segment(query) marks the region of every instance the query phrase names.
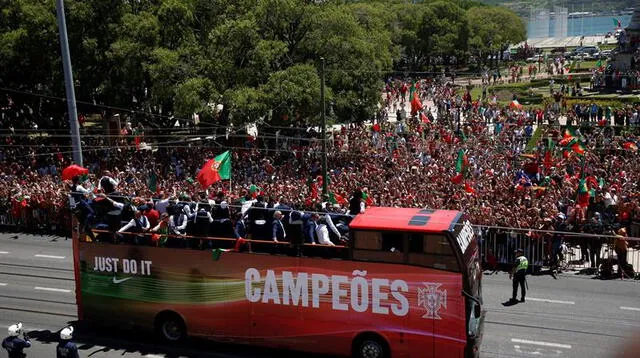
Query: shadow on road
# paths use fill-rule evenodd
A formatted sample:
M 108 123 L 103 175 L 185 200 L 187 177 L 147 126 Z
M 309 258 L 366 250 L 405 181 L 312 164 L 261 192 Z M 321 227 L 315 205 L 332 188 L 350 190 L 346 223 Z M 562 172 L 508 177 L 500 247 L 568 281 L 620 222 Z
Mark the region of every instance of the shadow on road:
M 331 356 L 325 356 L 274 349 L 227 343 L 223 343 L 197 338 L 190 338 L 178 343 L 166 343 L 157 339 L 152 333 L 148 332 L 129 329 L 111 328 L 76 321 L 68 323 L 74 326 L 74 341 L 83 355 L 88 357 L 114 351 L 122 351 L 122 356 L 126 353 L 137 353 L 141 355 L 162 355 L 168 358 L 189 357 L 213 357 L 264 358 L 282 356 L 304 356 L 308 358 L 331 358 Z M 59 340 L 59 331 L 54 332 L 46 330 L 28 332 L 29 338 L 44 344 L 56 344 Z

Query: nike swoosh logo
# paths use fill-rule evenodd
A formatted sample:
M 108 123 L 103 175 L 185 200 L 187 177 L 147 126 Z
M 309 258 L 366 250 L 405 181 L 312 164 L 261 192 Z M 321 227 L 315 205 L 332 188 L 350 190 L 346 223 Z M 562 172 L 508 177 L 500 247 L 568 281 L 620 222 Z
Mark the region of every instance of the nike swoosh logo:
M 132 279 L 134 277 L 129 277 L 121 279 L 117 279 L 114 275 L 113 279 L 113 283 L 115 284 L 119 284 L 128 280 Z

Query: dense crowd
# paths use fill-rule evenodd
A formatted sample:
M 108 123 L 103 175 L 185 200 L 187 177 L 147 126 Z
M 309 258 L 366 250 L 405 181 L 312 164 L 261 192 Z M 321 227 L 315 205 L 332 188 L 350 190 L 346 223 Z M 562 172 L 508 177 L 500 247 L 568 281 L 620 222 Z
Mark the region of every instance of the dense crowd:
M 383 105 L 372 125 L 362 124 L 343 125 L 331 132 L 328 149 L 328 196 L 322 196 L 321 145 L 318 135 L 300 122 L 274 136 L 265 131 L 257 136 L 232 135 L 225 140 L 232 150 L 232 180 L 215 183 L 207 192 L 213 199 L 220 191 L 231 204 L 262 195 L 266 201 L 282 203 L 300 210 L 315 210 L 319 202 L 328 202 L 346 212 L 352 192 L 362 190 L 366 205 L 424 207 L 461 210 L 477 225 L 538 229 L 552 229 L 560 215 L 567 217 L 565 223 L 575 230 L 612 225 L 626 226 L 640 218 L 637 183 L 640 178 L 635 144 L 638 139 L 631 127 L 614 127 L 613 112 L 622 124 L 637 123 L 639 107 L 609 109 L 585 104 L 567 109 L 566 115 L 576 124 L 587 125 L 569 135 L 582 147 L 580 153 L 561 144 L 569 134 L 558 125 L 558 107 L 524 110 L 512 105 L 500 106 L 491 94 L 474 100 L 469 93 L 461 94 L 444 82 L 389 80 L 383 92 Z M 72 163 L 67 141 L 33 135 L 48 130 L 15 122 L 16 104 L 3 107 L 3 145 L 0 151 L 0 206 L 23 225 L 34 227 L 50 222 L 66 226 L 69 185 L 60 180 L 61 169 Z M 84 137 L 84 165 L 91 170 L 84 187 L 93 190 L 105 169 L 119 182 L 117 189 L 122 195 L 145 198 L 174 197 L 183 201 L 196 200 L 203 190 L 194 178 L 203 163 L 221 152 L 213 142 L 154 143 L 153 136 L 135 140 L 148 143 L 153 150 L 139 150 L 132 137 L 124 134 L 115 144 L 102 136 Z

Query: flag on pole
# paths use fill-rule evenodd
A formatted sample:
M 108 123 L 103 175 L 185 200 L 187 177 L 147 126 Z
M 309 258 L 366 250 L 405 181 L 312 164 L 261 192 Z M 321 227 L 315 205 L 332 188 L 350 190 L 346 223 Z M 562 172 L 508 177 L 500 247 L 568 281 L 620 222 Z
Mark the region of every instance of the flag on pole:
M 616 18 L 611 19 L 613 20 L 614 26 L 616 26 L 616 28 L 621 28 L 621 22 Z
M 211 185 L 221 180 L 230 179 L 231 175 L 231 159 L 229 150 L 206 162 L 197 175 L 197 179 L 203 188 L 207 188 Z

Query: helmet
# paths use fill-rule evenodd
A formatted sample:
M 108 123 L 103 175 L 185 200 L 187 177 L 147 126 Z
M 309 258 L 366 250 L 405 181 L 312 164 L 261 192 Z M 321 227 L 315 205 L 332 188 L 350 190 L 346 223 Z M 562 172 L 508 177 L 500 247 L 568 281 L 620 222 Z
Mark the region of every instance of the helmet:
M 9 336 L 15 337 L 17 336 L 21 333 L 22 329 L 22 323 L 17 323 L 19 324 L 15 324 L 8 327 L 8 332 Z
M 68 326 L 60 331 L 60 339 L 65 340 L 69 340 L 73 337 L 72 336 L 74 330 L 73 326 Z
M 524 253 L 523 249 L 519 248 L 514 251 L 516 254 L 520 253 L 524 254 Z

